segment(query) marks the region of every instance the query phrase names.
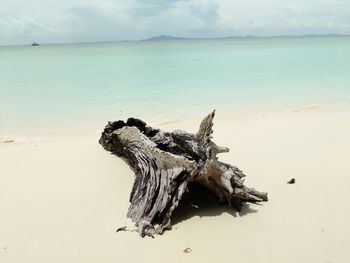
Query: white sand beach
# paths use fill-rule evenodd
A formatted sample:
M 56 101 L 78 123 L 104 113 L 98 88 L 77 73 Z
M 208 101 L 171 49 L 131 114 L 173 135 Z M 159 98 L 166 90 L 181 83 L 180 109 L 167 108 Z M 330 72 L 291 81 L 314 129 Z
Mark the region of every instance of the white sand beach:
M 136 232 L 116 232 L 117 228 L 126 225 L 132 230 L 133 226 L 126 217 L 129 195 L 133 181 L 133 173 L 122 160 L 104 150 L 98 143 L 100 133 L 94 132 L 82 135 L 78 131 L 70 136 L 48 137 L 44 140 L 20 140 L 13 135 L 14 142 L 0 142 L 0 263 L 37 263 L 156 262 L 276 262 L 316 262 L 350 262 L 350 200 L 349 196 L 350 182 L 350 111 L 324 111 L 316 109 L 250 115 L 241 117 L 218 111 L 214 124 L 214 140 L 217 144 L 229 147 L 231 152 L 219 156 L 222 160 L 235 165 L 247 174 L 246 185 L 269 193 L 269 201 L 260 205 L 247 204 L 239 214 L 227 206 L 220 206 L 204 195 L 202 200 L 195 199 L 192 206 L 180 205 L 174 217 L 173 229 L 153 238 L 140 238 Z M 195 132 L 203 116 L 194 116 L 192 120 L 174 122 L 162 120 L 149 124 L 167 130 L 180 129 Z M 285 182 L 294 177 L 297 183 L 291 185 Z M 182 252 L 190 247 L 191 253 Z

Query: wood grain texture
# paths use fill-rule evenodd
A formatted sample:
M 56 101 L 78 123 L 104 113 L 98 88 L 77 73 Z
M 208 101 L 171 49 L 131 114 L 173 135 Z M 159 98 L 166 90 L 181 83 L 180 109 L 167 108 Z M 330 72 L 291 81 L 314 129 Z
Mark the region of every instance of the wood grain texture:
M 151 127 L 139 119 L 129 118 L 126 122 L 122 121 L 108 122 L 98 142 L 108 151 L 124 159 L 135 173 L 135 181 L 130 196 L 130 205 L 127 216 L 133 220 L 141 236 L 152 236 L 156 234 L 162 234 L 164 230 L 171 229 L 171 216 L 186 190 L 189 183 L 194 182 L 200 183 L 215 193 L 220 202 L 227 202 L 239 211 L 244 202 L 259 202 L 268 200 L 267 194 L 247 187 L 243 184 L 245 175 L 235 166 L 221 162 L 217 159 L 217 154 L 230 151 L 228 148 L 216 145 L 212 140 L 214 111 L 202 120 L 198 133 L 193 134 L 178 130 L 171 132 L 165 132 Z

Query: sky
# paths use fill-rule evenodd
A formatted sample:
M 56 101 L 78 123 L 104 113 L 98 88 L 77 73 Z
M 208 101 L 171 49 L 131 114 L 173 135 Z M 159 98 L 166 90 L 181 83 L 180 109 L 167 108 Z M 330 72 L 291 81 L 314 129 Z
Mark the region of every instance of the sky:
M 0 0 L 0 45 L 26 44 L 34 42 L 47 43 L 94 42 L 105 41 L 138 40 L 162 34 L 183 37 L 218 37 L 251 35 L 262 36 L 286 35 L 325 34 L 350 34 L 350 0 L 187 0 L 27 0 Z

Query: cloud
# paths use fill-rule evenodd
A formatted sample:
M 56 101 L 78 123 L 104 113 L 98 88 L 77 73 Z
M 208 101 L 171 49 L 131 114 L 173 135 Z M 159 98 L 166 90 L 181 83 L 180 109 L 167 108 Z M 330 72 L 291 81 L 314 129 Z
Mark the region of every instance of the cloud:
M 263 1 L 247 0 L 244 2 L 224 2 L 220 7 L 220 22 L 222 30 L 226 32 L 233 32 L 237 34 L 270 35 L 291 34 L 291 35 L 339 33 L 350 34 L 350 2 L 342 0 L 311 0 L 307 1 L 301 0 L 287 1 L 269 0 Z
M 134 32 L 133 27 L 130 27 L 128 19 L 125 14 L 117 10 L 105 10 L 91 6 L 81 6 L 77 7 L 73 7 L 68 10 L 65 16 L 65 24 L 69 24 L 70 31 L 69 36 L 74 42 L 79 41 L 90 41 L 94 39 L 98 41 L 110 41 L 122 38 L 128 38 Z
M 217 22 L 219 17 L 218 10 L 218 5 L 216 2 L 205 0 L 197 0 L 185 1 L 174 0 L 170 1 L 147 1 L 142 5 L 138 5 L 137 12 L 136 14 L 133 7 L 130 12 L 132 18 L 130 20 L 134 21 L 138 27 L 140 36 L 147 37 L 152 35 L 166 34 L 189 37 L 204 37 L 210 35 L 211 32 L 217 29 Z
M 151 0 L 146 0 L 144 1 L 140 0 L 136 0 L 138 1 L 134 1 L 131 7 L 128 11 L 129 14 L 136 17 L 147 17 L 158 16 L 170 9 L 174 8 L 176 3 L 183 2 L 182 0 Z
M 46 26 L 39 22 L 35 19 L 29 16 L 23 15 L 25 16 L 13 17 L 1 17 L 0 20 L 1 35 L 3 39 L 8 39 L 16 41 L 26 42 L 30 42 L 36 38 L 40 38 L 44 35 L 52 35 L 54 32 L 52 28 L 48 26 Z
M 65 0 L 33 0 L 27 3 L 20 0 L 2 0 L 2 7 L 0 13 L 0 44 L 20 44 L 34 41 L 47 42 L 76 42 L 83 41 L 134 40 L 149 37 L 153 35 L 166 34 L 189 37 L 212 37 L 234 35 L 265 35 L 319 33 L 350 33 L 350 1 L 346 0 L 263 0 L 247 0 L 243 1 L 231 0 L 131 0 L 127 1 L 107 0 L 77 0 L 73 1 Z

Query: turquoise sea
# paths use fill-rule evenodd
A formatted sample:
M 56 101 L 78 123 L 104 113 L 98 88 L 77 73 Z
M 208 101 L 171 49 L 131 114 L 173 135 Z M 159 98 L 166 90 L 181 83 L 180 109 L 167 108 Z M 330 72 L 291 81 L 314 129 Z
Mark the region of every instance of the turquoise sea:
M 27 46 L 0 46 L 0 134 L 21 129 L 78 122 L 85 123 L 101 120 L 111 120 L 132 116 L 138 116 L 144 118 L 161 119 L 186 117 L 191 112 L 205 114 L 212 109 L 229 111 L 257 109 L 273 110 L 279 108 L 309 104 L 350 103 L 350 36 L 335 37 L 284 37 L 167 41 L 147 41 L 112 43 L 41 45 L 37 47 Z

